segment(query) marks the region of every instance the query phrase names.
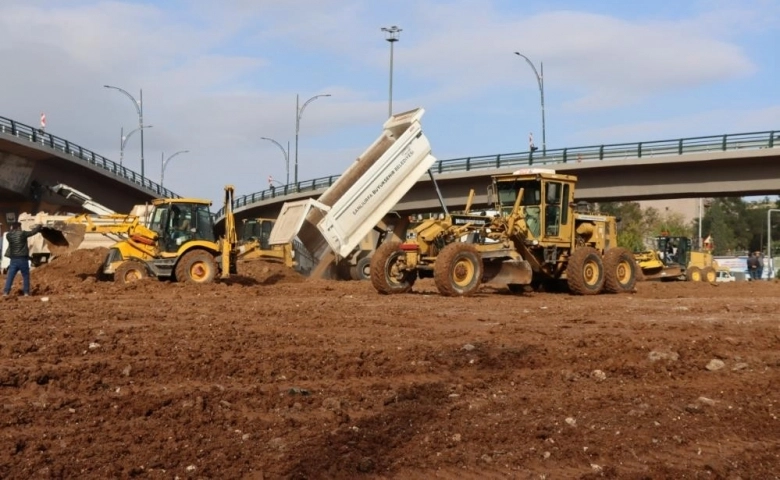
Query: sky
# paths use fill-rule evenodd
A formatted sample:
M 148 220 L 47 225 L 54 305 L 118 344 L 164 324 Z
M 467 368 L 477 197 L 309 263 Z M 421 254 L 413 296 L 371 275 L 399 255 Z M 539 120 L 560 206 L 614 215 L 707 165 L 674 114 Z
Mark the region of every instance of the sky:
M 780 0 L 657 0 L 652 2 L 524 0 L 397 0 L 391 3 L 374 0 L 122 0 L 3 0 L 0 21 L 0 115 L 35 127 L 46 113 L 46 131 L 119 162 L 121 137 L 139 126 L 134 100 L 105 84 L 124 89 L 138 101 L 143 93 L 145 175 L 159 183 L 163 160 L 182 150 L 165 165 L 164 186 L 180 195 L 212 199 L 219 209 L 224 185 L 235 184 L 237 196 L 267 189 L 269 176 L 282 184 L 295 179 L 296 162 L 299 181 L 340 174 L 379 136 L 388 117 L 392 55 L 392 110 L 397 112 L 423 107 L 422 127 L 438 159 L 527 151 L 530 132 L 537 147 L 545 140 L 547 149 L 725 134 L 780 130 L 780 66 L 776 51 L 780 41 Z M 136 132 L 125 141 L 123 165 L 141 173 L 140 133 Z M 527 56 L 543 79 L 545 129 L 542 125 L 541 93 L 534 69 L 514 51 Z M 381 28 L 400 27 L 399 40 L 391 45 Z

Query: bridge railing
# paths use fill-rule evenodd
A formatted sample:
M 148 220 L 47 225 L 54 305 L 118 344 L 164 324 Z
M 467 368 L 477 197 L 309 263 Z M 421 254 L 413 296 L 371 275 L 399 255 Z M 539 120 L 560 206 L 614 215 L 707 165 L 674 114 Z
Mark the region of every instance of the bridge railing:
M 0 117 L 0 134 L 6 134 L 68 155 L 88 164 L 104 170 L 108 173 L 127 180 L 152 193 L 157 197 L 179 198 L 179 196 L 171 191 L 131 170 L 117 163 L 67 140 L 30 126 L 4 117 Z
M 586 161 L 614 160 L 669 156 L 679 156 L 688 154 L 745 149 L 773 148 L 780 145 L 779 131 L 758 132 L 695 137 L 667 140 L 599 145 L 557 149 L 548 149 L 545 156 L 539 150 L 514 153 L 440 160 L 435 163 L 431 170 L 437 174 L 515 167 L 574 163 Z M 275 198 L 303 192 L 320 190 L 329 187 L 338 179 L 340 175 L 334 175 L 288 185 L 278 186 L 236 198 L 234 202 L 235 209 Z M 224 215 L 224 209 L 220 209 L 216 214 L 219 219 Z

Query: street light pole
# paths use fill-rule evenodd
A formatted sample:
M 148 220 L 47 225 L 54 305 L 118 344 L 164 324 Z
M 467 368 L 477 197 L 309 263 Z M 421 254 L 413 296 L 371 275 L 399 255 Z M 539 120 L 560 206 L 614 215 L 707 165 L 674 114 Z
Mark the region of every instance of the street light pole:
M 161 152 L 161 168 L 160 187 L 163 187 L 164 176 L 164 172 L 170 160 L 177 156 L 177 155 L 185 153 L 189 153 L 189 150 L 182 150 L 174 153 L 167 158 L 168 159 L 163 160 L 164 156 L 164 152 Z
M 543 63 L 540 63 L 541 75 L 537 70 L 529 58 L 519 52 L 515 52 L 515 54 L 523 58 L 529 65 L 532 69 L 535 75 L 537 80 L 541 98 L 541 107 L 542 129 L 542 147 L 543 155 L 546 155 L 546 143 L 545 120 L 544 93 Z
M 152 128 L 152 125 L 148 125 L 141 128 L 137 128 L 131 131 L 125 136 L 121 136 L 120 151 L 120 165 L 122 165 L 123 161 L 124 152 L 124 148 L 128 139 L 136 132 L 140 130 L 143 135 L 143 130 L 148 128 Z M 121 132 L 123 132 L 123 128 L 122 126 Z
M 780 209 L 769 209 L 767 212 L 767 226 L 768 230 L 767 235 L 767 257 L 769 264 L 768 280 L 774 279 L 773 265 L 771 245 L 772 244 L 771 235 L 771 216 L 772 212 L 780 212 Z
M 289 161 L 289 141 L 288 146 L 286 151 L 280 143 L 273 139 L 266 137 L 260 137 L 261 139 L 269 141 L 273 143 L 279 147 L 283 154 L 285 160 L 286 170 L 286 181 L 288 185 L 290 178 Z
M 388 28 L 384 27 L 380 29 L 386 33 L 386 39 L 390 44 L 390 64 L 389 87 L 389 109 L 388 118 L 392 116 L 393 76 L 394 43 L 399 40 L 399 35 L 402 30 L 396 26 L 392 26 Z
M 138 101 L 128 92 L 121 88 L 114 86 L 104 85 L 104 88 L 115 89 L 130 98 L 137 112 L 139 120 L 139 128 L 141 131 L 141 176 L 145 177 L 144 170 L 145 166 L 144 155 L 144 135 L 143 131 L 144 127 L 143 122 L 143 97 L 142 88 L 140 91 L 140 101 Z
M 298 181 L 298 147 L 300 123 L 301 118 L 304 111 L 307 105 L 318 98 L 323 97 L 330 97 L 330 94 L 319 94 L 321 95 L 316 95 L 310 98 L 299 108 L 299 95 L 296 95 L 296 117 L 295 140 L 295 151 L 294 174 L 294 182 L 297 187 Z

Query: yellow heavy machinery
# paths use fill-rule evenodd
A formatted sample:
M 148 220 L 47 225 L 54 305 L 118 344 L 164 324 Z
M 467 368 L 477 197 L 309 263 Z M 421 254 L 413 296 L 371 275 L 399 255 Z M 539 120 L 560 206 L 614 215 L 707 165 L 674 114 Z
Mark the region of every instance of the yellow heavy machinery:
M 721 269 L 709 251 L 695 251 L 692 247 L 692 240 L 687 237 L 675 237 L 664 235 L 654 238 L 654 249 L 634 254 L 645 280 L 664 280 L 671 281 L 675 280 L 716 282 L 717 271 Z
M 127 237 L 111 246 L 99 272 L 103 278 L 112 278 L 119 283 L 127 283 L 148 277 L 167 278 L 181 282 L 207 283 L 236 273 L 236 260 L 242 253 L 259 248 L 259 242 L 251 242 L 239 247 L 234 215 L 232 211 L 234 187 L 229 185 L 225 187 L 225 235 L 218 237 L 215 231 L 210 200 L 186 198 L 163 198 L 153 200 L 148 226 L 137 216 L 118 217 L 115 224 L 96 224 L 89 221 L 89 217 L 77 216 L 47 229 L 43 236 L 52 244 L 75 250 L 86 231 L 119 234 Z
M 465 214 L 450 214 L 446 211 L 443 219 L 434 218 L 423 221 L 408 231 L 406 241 L 386 241 L 374 253 L 370 269 L 372 284 L 381 293 L 390 294 L 410 291 L 417 277 L 432 277 L 440 294 L 450 296 L 472 295 L 483 282 L 505 284 L 513 292 L 521 292 L 526 284 L 535 287 L 565 283 L 571 293 L 586 295 L 604 292 L 615 293 L 633 291 L 637 279 L 638 267 L 631 252 L 617 246 L 616 221 L 614 217 L 588 211 L 583 205 L 575 209 L 574 194 L 577 178 L 545 169 L 525 169 L 513 173 L 493 176 L 487 195 L 496 214 L 490 215 L 473 215 L 469 213 L 473 197 L 472 190 Z
M 254 260 L 258 259 L 282 263 L 286 266 L 300 271 L 302 267 L 295 258 L 296 254 L 291 243 L 280 245 L 269 245 L 270 233 L 276 220 L 267 218 L 252 218 L 243 220 L 238 239 L 241 251 L 238 256 L 238 260 Z

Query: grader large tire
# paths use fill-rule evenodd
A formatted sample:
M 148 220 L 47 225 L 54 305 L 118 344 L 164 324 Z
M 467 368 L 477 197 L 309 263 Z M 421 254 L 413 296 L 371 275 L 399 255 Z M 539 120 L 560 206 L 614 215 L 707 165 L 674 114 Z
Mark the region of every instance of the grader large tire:
M 702 270 L 697 267 L 689 267 L 685 273 L 685 277 L 687 281 L 698 282 L 702 281 L 703 276 L 702 275 Z
M 146 279 L 149 275 L 146 266 L 141 262 L 134 260 L 127 260 L 120 264 L 116 269 L 114 273 L 114 282 L 120 284 L 127 284 Z
M 717 277 L 717 273 L 715 269 L 712 267 L 705 267 L 702 271 L 702 281 L 705 281 L 711 283 L 716 282 Z
M 619 293 L 630 292 L 634 290 L 637 281 L 638 273 L 638 266 L 631 252 L 624 248 L 612 248 L 606 252 L 603 259 L 603 263 L 605 272 L 605 279 L 604 290 L 609 293 Z
M 570 256 L 566 270 L 567 281 L 570 292 L 574 294 L 585 295 L 590 295 L 597 294 L 602 290 L 605 281 L 604 276 L 604 268 L 601 257 L 596 249 L 589 247 L 581 247 L 574 251 Z
M 208 252 L 201 250 L 194 250 L 183 255 L 176 264 L 175 271 L 176 282 L 203 284 L 213 282 L 217 275 L 218 266 L 214 257 Z
M 438 290 L 443 296 L 467 296 L 476 292 L 481 284 L 483 273 L 483 266 L 481 257 L 476 248 L 473 244 L 457 242 L 445 246 L 437 256 L 434 266 L 434 280 Z
M 382 294 L 392 294 L 405 293 L 411 290 L 417 276 L 416 271 L 408 271 L 400 270 L 401 261 L 405 256 L 405 252 L 400 249 L 400 242 L 393 241 L 383 243 L 374 253 L 371 258 L 370 267 L 370 276 L 372 284 L 377 291 Z

